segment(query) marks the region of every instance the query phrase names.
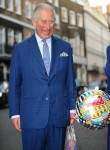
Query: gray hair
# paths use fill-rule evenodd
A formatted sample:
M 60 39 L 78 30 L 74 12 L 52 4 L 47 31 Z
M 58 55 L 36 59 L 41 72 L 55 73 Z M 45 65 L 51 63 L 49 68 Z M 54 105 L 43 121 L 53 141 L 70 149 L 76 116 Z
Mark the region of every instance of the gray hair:
M 32 19 L 37 19 L 39 14 L 39 11 L 43 9 L 46 9 L 50 10 L 53 14 L 54 15 L 54 19 L 56 19 L 56 14 L 55 10 L 51 5 L 44 3 L 39 3 L 35 8 L 33 12 Z

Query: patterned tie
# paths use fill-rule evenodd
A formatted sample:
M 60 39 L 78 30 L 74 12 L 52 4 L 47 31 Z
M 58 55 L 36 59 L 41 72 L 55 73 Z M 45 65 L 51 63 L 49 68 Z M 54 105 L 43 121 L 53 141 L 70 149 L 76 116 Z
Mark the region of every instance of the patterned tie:
M 49 48 L 46 42 L 46 40 L 43 40 L 43 44 L 44 42 L 43 47 L 43 59 L 46 70 L 48 75 L 49 75 L 50 69 L 50 61 Z

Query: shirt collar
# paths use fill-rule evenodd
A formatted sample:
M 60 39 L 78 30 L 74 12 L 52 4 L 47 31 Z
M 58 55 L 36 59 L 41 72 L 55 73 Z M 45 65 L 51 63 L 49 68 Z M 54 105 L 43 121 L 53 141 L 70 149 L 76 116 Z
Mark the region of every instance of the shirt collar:
M 43 39 L 40 38 L 36 32 L 35 35 L 35 36 L 38 43 L 42 41 Z M 50 43 L 51 41 L 51 37 L 45 40 L 47 41 L 45 42 Z

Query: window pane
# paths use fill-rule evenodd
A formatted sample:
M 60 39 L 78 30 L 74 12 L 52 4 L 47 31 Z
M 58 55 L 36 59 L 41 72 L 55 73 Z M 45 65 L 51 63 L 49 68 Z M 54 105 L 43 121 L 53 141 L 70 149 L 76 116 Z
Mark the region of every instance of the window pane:
M 27 1 L 25 3 L 25 16 L 30 19 L 31 19 L 31 14 L 32 10 L 31 3 Z
M 15 38 L 15 42 L 18 43 L 22 41 L 22 32 L 18 31 L 16 31 Z
M 85 56 L 84 51 L 84 41 L 82 40 L 80 41 L 81 49 L 81 56 L 84 57 Z
M 21 15 L 21 0 L 15 0 L 15 13 L 19 15 Z
M 72 25 L 76 25 L 76 21 L 75 12 L 71 10 L 69 12 L 70 24 Z
M 74 36 L 75 38 L 75 51 L 76 55 L 80 56 L 78 55 L 80 55 L 80 49 L 81 51 L 80 46 L 80 36 L 78 32 L 75 32 Z
M 83 27 L 83 15 L 79 13 L 77 15 L 77 24 L 79 27 Z
M 67 23 L 68 21 L 68 13 L 67 8 L 63 7 L 61 7 L 61 16 L 62 22 L 63 22 Z
M 5 32 L 5 27 L 1 26 L 0 27 L 0 53 L 4 53 L 5 51 L 5 43 L 6 39 Z
M 8 31 L 8 46 L 13 46 L 14 44 L 14 30 L 9 28 Z
M 69 40 L 67 36 L 63 36 L 62 39 L 68 42 Z
M 53 2 L 54 6 L 59 7 L 59 0 L 53 0 Z
M 60 29 L 60 21 L 59 14 L 56 14 L 56 26 L 54 26 L 58 29 Z
M 53 0 L 48 0 L 49 3 L 53 3 Z
M 0 0 L 0 6 L 1 8 L 5 8 L 5 0 Z
M 13 0 L 8 0 L 8 10 L 12 12 L 14 11 L 14 5 Z
M 76 2 L 76 0 L 75 0 L 71 0 L 69 1 Z

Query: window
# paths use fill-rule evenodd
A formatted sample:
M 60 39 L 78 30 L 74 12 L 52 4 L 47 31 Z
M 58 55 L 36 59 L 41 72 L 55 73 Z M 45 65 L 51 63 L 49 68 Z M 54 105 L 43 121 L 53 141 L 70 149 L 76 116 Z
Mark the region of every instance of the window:
M 18 31 L 16 31 L 15 36 L 15 42 L 18 43 L 22 41 L 22 32 Z
M 70 25 L 76 25 L 76 21 L 75 12 L 71 10 L 70 9 L 69 13 Z
M 75 41 L 74 42 L 75 46 L 74 51 L 75 49 L 75 54 L 79 56 L 80 54 L 80 49 L 81 51 L 80 47 L 81 49 L 80 44 L 80 36 L 78 32 L 75 32 L 74 36 L 75 40 L 74 38 Z
M 83 58 L 85 56 L 84 51 L 84 41 L 82 39 L 80 42 L 81 49 L 81 53 L 80 53 Z
M 14 40 L 14 30 L 10 28 L 8 30 L 8 46 L 13 46 L 15 41 Z
M 25 14 L 26 18 L 31 19 L 31 16 L 32 12 L 31 14 L 32 10 L 31 3 L 27 1 L 25 3 Z
M 5 8 L 5 0 L 0 0 L 0 6 L 1 8 Z
M 69 1 L 76 2 L 76 0 L 75 0 L 71 0 Z
M 59 14 L 56 14 L 56 28 L 59 29 L 60 29 L 60 23 Z
M 53 2 L 54 6 L 59 7 L 59 0 L 53 0 Z
M 49 3 L 53 3 L 53 0 L 48 0 Z
M 15 13 L 19 15 L 21 15 L 21 0 L 15 0 Z
M 67 23 L 68 21 L 68 13 L 67 8 L 63 7 L 61 7 L 61 18 L 62 22 L 63 22 Z
M 0 53 L 4 53 L 5 51 L 5 45 L 6 43 L 5 44 L 6 39 L 5 32 L 6 31 L 5 28 L 6 27 L 0 26 Z
M 62 39 L 68 42 L 69 40 L 67 36 L 63 36 Z
M 70 38 L 69 41 L 69 42 L 71 45 L 73 49 L 74 52 L 75 46 L 74 38 Z
M 7 10 L 13 12 L 14 10 L 14 4 L 13 0 L 8 0 L 8 6 Z
M 83 27 L 83 15 L 81 13 L 77 13 L 77 23 L 78 27 Z
M 32 5 L 31 3 L 32 11 L 36 8 L 36 4 L 33 3 Z
M 81 5 L 88 5 L 90 3 L 88 1 L 90 0 L 77 0 L 76 2 Z

